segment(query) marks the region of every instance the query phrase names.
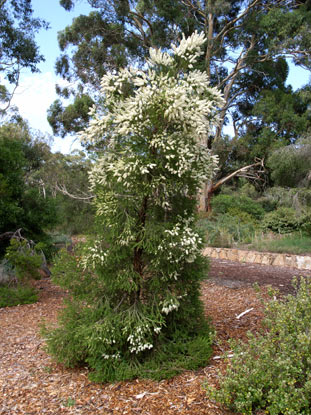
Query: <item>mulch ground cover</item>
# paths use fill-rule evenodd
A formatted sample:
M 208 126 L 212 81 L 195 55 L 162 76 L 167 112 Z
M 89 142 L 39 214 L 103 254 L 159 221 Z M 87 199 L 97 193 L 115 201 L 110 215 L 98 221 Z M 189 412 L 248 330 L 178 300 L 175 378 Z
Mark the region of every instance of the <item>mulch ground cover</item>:
M 213 355 L 208 366 L 198 371 L 187 371 L 173 379 L 156 382 L 148 380 L 137 380 L 112 384 L 96 384 L 89 381 L 87 368 L 69 370 L 54 362 L 44 351 L 44 342 L 38 333 L 42 320 L 55 321 L 58 312 L 62 307 L 62 301 L 65 293 L 46 279 L 37 282 L 40 293 L 39 303 L 0 309 L 0 415 L 44 415 L 72 414 L 91 415 L 127 414 L 158 415 L 184 414 L 195 415 L 209 415 L 230 414 L 206 397 L 203 386 L 205 382 L 216 385 L 218 369 L 223 369 L 226 363 L 222 357 L 228 348 L 227 343 L 228 338 L 246 339 L 246 332 L 259 330 L 263 314 L 263 307 L 256 292 L 251 286 L 253 279 L 264 285 L 270 283 L 287 293 L 291 290 L 291 280 L 293 275 L 302 275 L 295 270 L 288 275 L 286 270 L 272 270 L 270 282 L 268 276 L 270 271 L 257 265 L 249 270 L 242 264 L 238 264 L 230 270 L 230 265 L 214 260 L 210 272 L 211 280 L 202 283 L 202 297 L 205 307 L 206 316 L 211 319 L 217 333 Z M 260 282 L 260 271 L 266 276 Z M 245 310 L 252 310 L 239 317 Z

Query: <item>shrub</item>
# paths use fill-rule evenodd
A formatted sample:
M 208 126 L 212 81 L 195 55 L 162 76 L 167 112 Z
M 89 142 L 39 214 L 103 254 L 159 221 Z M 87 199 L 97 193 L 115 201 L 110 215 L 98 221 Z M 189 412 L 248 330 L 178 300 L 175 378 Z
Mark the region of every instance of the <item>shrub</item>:
M 285 207 L 281 207 L 276 210 L 268 213 L 264 217 L 262 222 L 262 226 L 264 230 L 271 230 L 278 233 L 290 233 L 299 230 L 301 226 L 301 221 L 294 209 Z
M 14 273 L 20 282 L 28 281 L 31 279 L 40 279 L 39 269 L 43 263 L 43 259 L 41 249 L 41 244 L 38 244 L 32 248 L 27 240 L 24 239 L 20 240 L 13 238 L 10 241 L 10 246 L 7 248 L 5 257 L 9 262 L 13 268 Z
M 301 225 L 301 229 L 304 234 L 311 237 L 311 211 L 309 211 L 302 215 L 302 216 L 300 219 Z
M 192 290 L 184 300 L 184 308 L 159 322 L 155 304 L 153 314 L 147 309 L 147 305 L 134 306 L 129 309 L 121 307 L 122 297 L 116 309 L 110 307 L 107 300 L 105 283 L 102 278 L 83 270 L 79 259 L 86 247 L 75 247 L 75 257 L 63 249 L 57 258 L 52 271 L 53 282 L 70 291 L 72 297 L 66 301 L 66 307 L 59 317 L 60 326 L 52 330 L 44 325 L 42 329 L 42 335 L 47 339 L 47 351 L 67 367 L 73 367 L 87 364 L 91 368 L 90 379 L 99 382 L 110 382 L 118 380 L 142 377 L 158 380 L 171 377 L 187 369 L 195 369 L 206 364 L 212 351 L 212 344 L 214 333 L 208 322 L 204 320 L 202 305 L 197 295 L 198 284 L 194 285 Z M 154 331 L 157 338 L 151 351 L 147 349 L 144 353 L 133 354 L 128 347 L 128 337 L 133 335 L 132 347 L 138 347 L 134 342 L 146 337 L 151 343 Z M 197 270 L 194 266 L 191 272 L 197 275 Z
M 216 196 L 212 200 L 212 208 L 215 213 L 220 214 L 224 214 L 228 212 L 233 209 L 237 209 L 241 212 L 244 212 L 248 214 L 253 218 L 257 219 L 261 219 L 264 214 L 264 210 L 260 204 L 247 196 L 243 195 L 236 195 L 221 194 Z
M 86 143 L 95 147 L 107 144 L 106 151 L 95 162 L 90 173 L 91 190 L 96 195 L 95 201 L 97 224 L 97 237 L 78 255 L 61 261 L 55 271 L 57 280 L 70 290 L 71 297 L 60 319 L 59 327 L 46 333 L 48 349 L 58 360 L 69 366 L 88 365 L 92 371 L 92 379 L 99 381 L 112 381 L 132 378 L 137 376 L 159 378 L 173 375 L 184 369 L 195 368 L 207 362 L 211 352 L 211 331 L 205 319 L 200 297 L 200 281 L 207 276 L 207 262 L 202 253 L 203 243 L 201 235 L 195 230 L 196 208 L 196 197 L 204 181 L 211 179 L 218 159 L 202 144 L 209 129 L 216 124 L 219 105 L 223 102 L 219 92 L 210 86 L 205 72 L 193 71 L 193 66 L 201 53 L 205 35 L 194 34 L 188 39 L 182 38 L 181 45 L 172 49 L 171 53 L 150 49 L 149 69 L 145 72 L 136 68 L 126 68 L 118 73 L 105 75 L 101 83 L 106 108 L 98 114 L 94 106 L 92 121 L 82 136 Z
M 233 410 L 243 414 L 252 414 L 259 409 L 270 415 L 295 415 L 300 414 L 311 415 L 311 282 L 301 279 L 299 289 L 297 280 L 294 285 L 298 289 L 297 296 L 290 295 L 284 299 L 271 301 L 266 304 L 266 316 L 264 322 L 265 329 L 258 335 L 249 335 L 247 344 L 231 342 L 234 355 L 225 375 L 220 375 L 220 390 L 207 387 L 209 397 L 214 399 Z
M 278 207 L 283 207 L 292 208 L 299 212 L 304 212 L 308 206 L 311 206 L 311 189 L 303 188 L 295 188 L 291 189 L 274 186 L 274 187 L 267 189 L 264 194 L 260 199 L 260 201 L 264 208 L 268 212 L 274 210 Z
M 6 286 L 0 286 L 0 307 L 7 307 L 25 304 L 30 304 L 36 302 L 38 299 L 38 295 L 33 287 L 25 286 L 10 287 Z
M 241 212 L 236 209 L 232 212 L 240 216 L 233 216 L 229 214 L 219 214 L 215 220 L 205 219 L 200 219 L 198 222 L 198 229 L 205 234 L 206 242 L 209 246 L 220 247 L 230 247 L 237 243 L 246 244 L 251 243 L 258 227 L 255 219 L 245 212 Z

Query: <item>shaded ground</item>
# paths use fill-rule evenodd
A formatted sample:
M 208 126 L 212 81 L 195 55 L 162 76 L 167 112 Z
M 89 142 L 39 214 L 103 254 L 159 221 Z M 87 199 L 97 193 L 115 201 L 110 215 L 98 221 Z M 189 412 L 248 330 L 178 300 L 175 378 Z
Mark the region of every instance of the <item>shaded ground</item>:
M 43 319 L 55 321 L 57 313 L 62 307 L 63 291 L 46 280 L 36 282 L 40 290 L 40 301 L 35 304 L 0 309 L 0 415 L 52 415 L 65 414 L 98 415 L 119 415 L 123 414 L 160 415 L 184 414 L 191 415 L 219 415 L 231 414 L 208 399 L 202 386 L 205 381 L 212 385 L 217 384 L 217 370 L 225 365 L 223 354 L 228 347 L 226 341 L 230 338 L 245 339 L 247 330 L 256 331 L 260 328 L 263 314 L 261 304 L 251 286 L 255 281 L 262 285 L 271 284 L 287 292 L 291 289 L 290 283 L 292 276 L 303 274 L 288 269 L 248 264 L 238 264 L 220 260 L 213 260 L 210 273 L 212 279 L 202 284 L 202 299 L 204 303 L 206 316 L 211 319 L 217 333 L 214 348 L 214 357 L 221 356 L 220 360 L 212 358 L 209 365 L 198 371 L 188 371 L 170 380 L 155 382 L 148 380 L 138 380 L 113 384 L 96 384 L 88 381 L 86 368 L 68 370 L 54 362 L 44 351 L 44 342 L 39 333 L 39 326 Z M 242 317 L 237 318 L 242 312 L 252 309 Z
M 233 261 L 217 259 L 211 259 L 211 264 L 209 274 L 210 279 L 214 282 L 220 285 L 226 286 L 230 288 L 238 288 L 244 286 L 252 286 L 256 283 L 261 286 L 270 285 L 278 289 L 283 294 L 293 293 L 293 288 L 291 282 L 293 278 L 302 276 L 307 277 L 311 277 L 311 270 L 301 270 L 289 268 L 265 265 L 246 263 L 233 262 Z

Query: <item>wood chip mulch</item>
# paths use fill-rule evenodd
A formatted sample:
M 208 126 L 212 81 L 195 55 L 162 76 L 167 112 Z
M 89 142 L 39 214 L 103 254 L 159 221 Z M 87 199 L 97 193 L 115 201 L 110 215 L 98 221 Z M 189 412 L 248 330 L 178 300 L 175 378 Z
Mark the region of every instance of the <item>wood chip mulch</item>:
M 203 388 L 204 383 L 217 384 L 217 371 L 226 364 L 223 358 L 211 359 L 208 366 L 198 371 L 188 371 L 172 379 L 159 382 L 147 380 L 138 380 L 113 384 L 96 384 L 89 381 L 86 368 L 81 370 L 68 370 L 55 363 L 44 351 L 44 343 L 39 333 L 39 327 L 43 320 L 52 321 L 56 319 L 57 313 L 61 308 L 64 294 L 61 289 L 51 284 L 49 280 L 42 280 L 37 283 L 40 289 L 40 301 L 35 304 L 0 309 L 0 415 L 52 415 L 65 414 L 98 415 L 140 414 L 145 415 L 170 415 L 174 414 L 207 415 L 231 414 L 208 399 Z M 214 357 L 222 356 L 228 348 L 226 342 L 230 337 L 244 339 L 248 330 L 255 331 L 259 329 L 262 316 L 262 306 L 253 289 L 249 287 L 234 289 L 218 285 L 213 282 L 203 282 L 202 287 L 202 296 L 205 306 L 206 314 L 212 321 L 217 333 L 214 349 Z M 253 309 L 237 319 L 238 315 L 249 309 Z

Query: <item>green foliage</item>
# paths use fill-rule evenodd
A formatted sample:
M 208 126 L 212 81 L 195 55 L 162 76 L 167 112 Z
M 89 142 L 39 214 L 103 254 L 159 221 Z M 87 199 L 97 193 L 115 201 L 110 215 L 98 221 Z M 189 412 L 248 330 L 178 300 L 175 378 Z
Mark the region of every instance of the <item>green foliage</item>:
M 0 69 L 6 79 L 13 85 L 18 83 L 20 71 L 24 68 L 28 68 L 33 72 L 37 71 L 37 64 L 44 60 L 42 55 L 39 52 L 38 47 L 35 42 L 35 34 L 43 27 L 47 28 L 47 24 L 43 20 L 33 17 L 33 11 L 31 5 L 31 1 L 27 0 L 6 0 L 1 2 L 0 19 L 0 33 L 1 45 L 0 49 L 1 65 Z M 9 100 L 9 94 L 6 93 L 4 86 L 1 86 L 1 98 L 8 102 Z
M 290 233 L 299 230 L 301 227 L 301 220 L 294 209 L 284 207 L 280 207 L 274 211 L 267 213 L 264 217 L 262 223 L 262 228 L 265 230 L 271 230 L 277 233 Z
M 303 185 L 307 188 L 310 184 L 310 180 L 309 173 L 310 175 L 311 145 L 311 136 L 305 136 L 295 143 L 279 149 L 271 154 L 266 165 L 271 169 L 271 177 L 276 185 L 287 187 L 297 187 Z
M 9 231 L 15 231 L 22 227 L 24 236 L 37 241 L 48 238 L 45 231 L 53 226 L 57 221 L 57 207 L 55 201 L 49 195 L 43 196 L 33 181 L 33 174 L 44 162 L 44 154 L 46 150 L 44 143 L 38 142 L 31 137 L 28 127 L 23 124 L 5 124 L 0 127 L 0 234 Z M 3 253 L 6 246 L 6 241 L 2 240 L 0 244 L 0 255 Z
M 48 110 L 48 115 L 47 119 L 53 130 L 54 135 L 58 135 L 62 137 L 69 133 L 76 133 L 80 131 L 87 126 L 89 119 L 89 112 L 94 102 L 90 97 L 84 94 L 85 95 L 76 96 L 73 104 L 71 104 L 64 108 L 60 100 L 55 100 Z
M 164 326 L 152 350 L 143 353 L 133 354 L 129 352 L 127 345 L 128 341 L 123 335 L 124 331 L 129 336 L 141 329 L 146 331 L 151 342 L 154 330 L 159 326 L 157 304 L 153 305 L 152 314 L 144 304 L 136 305 L 124 309 L 120 303 L 114 308 L 109 307 L 104 281 L 99 277 L 82 270 L 80 260 L 86 247 L 76 247 L 74 255 L 69 254 L 66 250 L 62 250 L 52 270 L 53 282 L 70 291 L 72 298 L 66 301 L 66 307 L 59 318 L 60 327 L 55 329 L 43 327 L 42 332 L 47 341 L 47 350 L 60 362 L 69 367 L 79 366 L 87 363 L 91 369 L 90 378 L 97 382 L 110 382 L 141 377 L 151 378 L 158 380 L 176 375 L 187 369 L 195 369 L 207 363 L 211 353 L 213 333 L 209 325 L 203 317 L 202 306 L 197 296 L 198 285 L 194 286 L 192 290 L 184 304 L 184 310 L 166 320 L 161 316 L 161 322 Z M 115 358 L 108 359 L 107 353 Z M 194 268 L 192 274 L 198 273 Z
M 204 233 L 207 245 L 217 247 L 230 247 L 235 246 L 238 244 L 247 244 L 251 243 L 258 229 L 258 225 L 250 215 L 245 212 L 237 211 L 233 211 L 237 216 L 229 214 L 220 214 L 215 218 L 203 218 L 198 221 L 198 228 Z
M 244 215 L 243 222 L 247 222 L 249 217 L 254 220 L 261 219 L 264 214 L 264 210 L 260 204 L 249 197 L 245 195 L 236 194 L 230 195 L 226 194 L 222 194 L 215 196 L 212 200 L 212 209 L 214 213 L 219 214 L 227 214 L 238 217 L 243 218 L 243 213 L 247 215 Z
M 271 415 L 284 415 L 311 414 L 311 378 L 310 361 L 311 339 L 310 335 L 311 325 L 311 282 L 301 279 L 299 288 L 296 296 L 289 296 L 283 299 L 270 301 L 266 305 L 266 317 L 264 322 L 266 329 L 258 335 L 249 334 L 248 343 L 232 343 L 234 357 L 228 367 L 225 375 L 220 375 L 220 391 L 208 387 L 208 395 L 233 410 L 243 414 L 252 414 L 259 410 Z
M 57 216 L 58 222 L 56 230 L 61 233 L 77 234 L 90 232 L 94 222 L 94 208 L 90 202 L 92 197 L 88 189 L 89 184 L 88 179 L 88 173 L 93 163 L 92 159 L 86 155 L 84 151 L 75 151 L 70 154 L 66 155 L 60 153 L 50 154 L 45 162 L 33 175 L 33 179 L 44 184 L 47 193 L 53 195 L 52 201 L 57 207 Z
M 69 235 L 87 234 L 91 233 L 94 227 L 94 222 L 95 210 L 93 205 L 79 200 L 75 200 L 67 196 L 58 193 L 55 200 L 58 206 L 58 212 L 59 224 L 54 228 L 60 232 L 66 233 Z
M 20 241 L 13 238 L 10 241 L 10 245 L 6 251 L 5 258 L 9 261 L 13 268 L 15 274 L 19 281 L 20 282 L 25 282 L 31 279 L 40 279 L 41 277 L 38 271 L 41 266 L 43 262 L 42 254 L 41 250 L 42 246 L 41 244 L 37 244 L 34 248 L 31 248 L 27 240 L 22 240 Z
M 311 235 L 311 212 L 310 210 L 304 214 L 300 219 L 301 225 L 301 231 L 306 235 L 310 237 Z
M 264 208 L 268 212 L 274 210 L 278 207 L 287 207 L 295 209 L 299 214 L 305 211 L 311 204 L 311 189 L 303 188 L 284 188 L 276 186 L 268 188 L 260 199 L 260 201 Z
M 34 303 L 38 300 L 38 296 L 34 288 L 27 286 L 20 285 L 15 287 L 3 286 L 0 285 L 0 307 L 8 307 L 25 304 L 30 304 Z

